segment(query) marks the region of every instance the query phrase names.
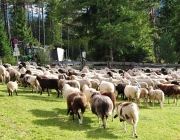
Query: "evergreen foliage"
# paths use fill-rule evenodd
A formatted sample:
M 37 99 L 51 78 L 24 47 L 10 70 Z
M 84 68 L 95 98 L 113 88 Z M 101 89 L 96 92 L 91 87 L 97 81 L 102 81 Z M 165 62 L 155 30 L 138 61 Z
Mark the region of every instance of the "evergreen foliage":
M 10 45 L 10 41 L 8 39 L 4 26 L 2 19 L 0 19 L 0 39 L 1 37 L 0 42 L 0 57 L 2 58 L 2 62 L 5 63 L 15 64 L 15 58 L 14 58 L 12 53 L 13 51 L 12 47 Z
M 80 59 L 82 51 L 86 51 L 87 55 L 87 60 L 94 61 L 129 61 L 140 62 L 177 63 L 180 58 L 179 24 L 180 20 L 179 15 L 180 10 L 179 1 L 175 0 L 135 0 L 131 1 L 123 0 L 122 1 L 116 0 L 89 0 L 91 1 L 83 0 L 71 0 L 67 1 L 61 0 L 42 0 L 14 1 L 9 1 L 9 3 L 13 4 L 12 14 L 11 31 L 12 39 L 15 38 L 22 41 L 31 42 L 36 42 L 33 40 L 38 40 L 38 45 L 43 44 L 50 45 L 56 47 L 60 47 L 64 48 L 66 57 L 75 60 Z M 25 8 L 27 4 L 31 5 L 32 3 L 36 3 L 40 10 L 41 6 L 46 4 L 45 31 L 44 33 L 42 30 L 43 23 L 34 24 L 38 21 L 34 18 L 31 22 L 25 13 Z M 37 18 L 39 19 L 43 22 L 42 18 Z M 45 34 L 45 41 L 43 38 Z M 28 25 L 34 25 L 32 26 L 26 26 Z

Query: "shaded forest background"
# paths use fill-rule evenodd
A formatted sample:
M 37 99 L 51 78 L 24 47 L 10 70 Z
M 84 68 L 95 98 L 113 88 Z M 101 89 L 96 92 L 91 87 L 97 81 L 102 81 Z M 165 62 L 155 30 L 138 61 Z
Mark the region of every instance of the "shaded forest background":
M 57 47 L 62 47 L 65 51 L 65 56 L 67 59 L 78 60 L 81 58 L 81 52 L 86 51 L 86 57 L 88 61 L 109 61 L 144 62 L 167 63 L 178 63 L 180 59 L 180 15 L 179 17 L 180 9 L 180 1 L 176 0 L 95 0 L 0 0 L 0 6 L 1 10 L 0 17 L 0 55 L 4 62 L 13 63 L 15 59 L 12 54 L 13 50 L 13 39 L 16 38 L 27 45 L 33 45 L 41 47 L 48 45 L 51 50 Z

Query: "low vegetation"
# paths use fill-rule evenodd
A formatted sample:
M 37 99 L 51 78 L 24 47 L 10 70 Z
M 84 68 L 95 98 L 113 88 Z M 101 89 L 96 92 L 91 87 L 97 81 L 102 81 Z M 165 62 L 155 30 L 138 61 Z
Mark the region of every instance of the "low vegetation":
M 84 125 L 80 126 L 76 117 L 74 123 L 69 115 L 67 117 L 67 109 L 66 102 L 62 97 L 58 98 L 55 90 L 51 91 L 51 95 L 49 97 L 46 92 L 41 95 L 38 93 L 32 93 L 29 91 L 24 91 L 20 86 L 19 88 L 18 95 L 9 96 L 5 85 L 0 84 L 0 104 L 1 108 L 0 115 L 0 139 L 6 140 L 15 139 L 17 140 L 22 139 L 30 140 L 34 139 L 49 140 L 65 140 L 69 139 L 74 140 L 78 139 L 81 140 L 90 140 L 97 139 L 101 140 L 110 139 L 119 139 L 123 140 L 132 139 L 136 139 L 132 135 L 132 126 L 127 123 L 127 128 L 128 132 L 124 133 L 122 124 L 117 118 L 111 123 L 111 116 L 108 120 L 106 129 L 103 128 L 101 121 L 98 124 L 98 119 L 89 109 L 85 110 L 83 124 Z M 165 101 L 163 109 L 160 109 L 159 105 L 156 101 L 154 108 L 150 103 L 147 108 L 143 103 L 139 105 L 140 111 L 139 120 L 137 128 L 138 139 L 143 140 L 153 140 L 151 139 L 160 140 L 178 140 L 180 137 L 180 126 L 179 128 L 180 120 L 180 103 L 177 107 L 173 102 L 173 98 L 171 98 L 169 105 L 165 99 Z M 118 99 L 117 103 L 121 101 Z

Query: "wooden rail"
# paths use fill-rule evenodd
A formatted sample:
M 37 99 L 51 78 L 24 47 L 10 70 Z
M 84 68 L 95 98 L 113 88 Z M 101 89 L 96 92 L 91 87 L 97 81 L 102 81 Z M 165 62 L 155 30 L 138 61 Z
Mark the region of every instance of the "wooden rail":
M 114 69 L 118 69 L 135 68 L 142 68 L 140 67 L 144 68 L 146 67 L 155 68 L 163 68 L 161 67 L 170 68 L 179 68 L 180 66 L 180 64 L 170 64 L 162 63 L 164 64 L 160 63 L 145 63 L 129 62 L 89 62 L 91 61 L 87 62 L 83 62 L 85 63 L 75 61 L 69 62 L 56 61 L 52 62 L 53 65 L 57 65 L 61 66 L 59 65 L 72 66 L 74 68 L 82 68 L 83 66 L 87 66 L 92 69 L 94 68 L 97 69 L 105 68 L 106 67 Z

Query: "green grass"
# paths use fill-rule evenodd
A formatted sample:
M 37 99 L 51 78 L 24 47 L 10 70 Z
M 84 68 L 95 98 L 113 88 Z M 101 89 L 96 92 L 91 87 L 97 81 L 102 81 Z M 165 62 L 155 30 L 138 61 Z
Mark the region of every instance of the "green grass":
M 47 93 L 43 93 L 43 95 L 39 95 L 39 93 L 32 93 L 28 91 L 23 91 L 20 86 L 18 92 L 19 96 L 13 95 L 13 97 L 9 97 L 6 89 L 6 85 L 0 85 L 0 104 L 1 108 L 0 115 L 0 139 L 3 140 L 65 140 L 69 139 L 74 140 L 91 140 L 95 139 L 104 140 L 114 139 L 127 140 L 136 139 L 132 135 L 132 126 L 127 123 L 127 128 L 128 132 L 124 133 L 122 125 L 117 117 L 112 123 L 110 118 L 108 121 L 106 130 L 102 126 L 102 122 L 98 123 L 98 118 L 87 109 L 84 116 L 83 126 L 79 126 L 77 118 L 73 123 L 71 116 L 66 116 L 66 101 L 61 98 L 57 98 L 57 94 L 53 90 L 50 97 Z M 143 104 L 139 105 L 140 111 L 140 119 L 137 126 L 138 140 L 180 140 L 180 105 L 175 106 L 171 97 L 170 104 L 167 104 L 167 100 L 165 101 L 164 108 L 161 110 L 157 102 L 153 108 L 150 103 L 147 108 Z M 121 101 L 118 99 L 117 103 Z

